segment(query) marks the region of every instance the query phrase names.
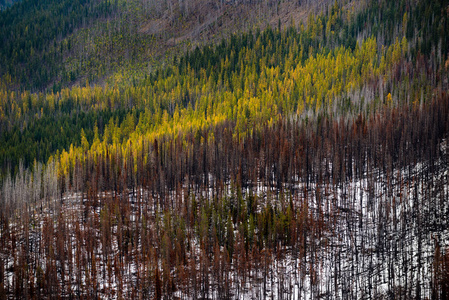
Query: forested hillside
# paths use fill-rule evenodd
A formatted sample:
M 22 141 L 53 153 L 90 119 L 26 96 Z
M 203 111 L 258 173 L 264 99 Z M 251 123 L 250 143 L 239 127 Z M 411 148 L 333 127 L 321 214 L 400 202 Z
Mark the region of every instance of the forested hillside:
M 449 148 L 449 1 L 193 1 L 107 1 L 101 0 L 51 1 L 21 0 L 0 13 L 0 298 L 105 298 L 206 299 L 411 298 L 445 299 L 449 297 Z
M 12 5 L 15 1 L 13 0 L 1 0 L 0 3 L 0 10 L 6 9 L 8 7 Z

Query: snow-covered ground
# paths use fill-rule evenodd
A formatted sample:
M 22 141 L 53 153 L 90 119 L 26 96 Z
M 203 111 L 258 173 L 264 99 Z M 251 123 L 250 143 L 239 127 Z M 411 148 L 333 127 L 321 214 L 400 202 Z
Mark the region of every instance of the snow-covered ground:
M 433 172 L 429 172 L 428 167 L 418 164 L 413 168 L 397 170 L 388 176 L 379 170 L 372 170 L 370 174 L 361 179 L 354 179 L 338 185 L 310 184 L 306 189 L 305 184 L 299 183 L 294 187 L 292 197 L 296 208 L 306 202 L 315 219 L 323 222 L 324 226 L 319 237 L 311 235 L 306 237 L 304 255 L 286 245 L 279 245 L 278 252 L 263 252 L 263 257 L 251 260 L 252 268 L 243 275 L 239 270 L 238 259 L 234 259 L 221 282 L 208 271 L 207 277 L 209 284 L 207 291 L 176 288 L 171 297 L 185 299 L 206 297 L 213 299 L 223 298 L 223 285 L 231 292 L 226 295 L 232 299 L 368 299 L 404 297 L 409 298 L 431 298 L 434 279 L 435 255 L 449 250 L 449 170 L 441 161 Z M 10 290 L 14 287 L 16 278 L 13 271 L 24 242 L 28 240 L 31 256 L 40 253 L 44 273 L 46 267 L 42 253 L 46 250 L 39 248 L 45 221 L 57 223 L 58 210 L 63 212 L 70 235 L 67 251 L 72 251 L 63 269 L 59 264 L 59 280 L 63 280 L 76 295 L 77 288 L 89 285 L 87 274 L 92 274 L 92 257 L 85 253 L 81 254 L 89 264 L 76 267 L 77 250 L 85 246 L 77 244 L 76 232 L 86 232 L 91 235 L 98 236 L 93 254 L 104 253 L 104 242 L 100 237 L 99 219 L 103 212 L 102 199 L 112 196 L 104 193 L 99 195 L 100 205 L 87 205 L 81 194 L 66 195 L 61 208 L 57 209 L 50 204 L 41 208 L 41 213 L 33 214 L 28 239 L 19 238 L 17 246 L 8 253 L 1 253 L 5 272 L 5 287 Z M 131 292 L 142 279 L 151 283 L 147 286 L 146 295 L 154 295 L 153 272 L 132 260 L 120 260 L 120 269 L 106 264 L 102 258 L 95 261 L 97 297 L 114 299 L 128 295 L 132 297 Z M 131 228 L 142 221 L 142 209 L 150 210 L 154 222 L 159 217 L 154 208 L 158 206 L 137 201 L 134 193 L 127 196 L 131 215 L 125 224 Z M 109 264 L 117 264 L 120 254 L 116 222 L 111 225 L 111 237 L 109 253 Z M 200 275 L 200 241 L 193 239 L 188 258 L 190 268 L 195 268 Z M 269 189 L 257 184 L 253 191 L 261 200 L 259 205 L 263 207 Z M 139 189 L 140 198 L 145 199 L 149 192 Z M 142 249 L 142 240 L 138 239 L 136 248 L 131 249 Z M 84 222 L 82 218 L 89 215 L 92 223 Z M 163 268 L 159 260 L 157 268 Z

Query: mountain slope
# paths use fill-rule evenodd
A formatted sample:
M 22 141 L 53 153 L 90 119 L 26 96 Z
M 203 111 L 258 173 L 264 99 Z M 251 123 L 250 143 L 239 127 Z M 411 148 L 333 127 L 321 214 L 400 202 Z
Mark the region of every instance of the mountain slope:
M 2 14 L 2 60 L 6 64 L 0 86 L 0 296 L 115 298 L 294 298 L 446 298 L 448 277 L 448 172 L 449 104 L 448 1 L 348 1 L 311 3 L 262 1 L 86 1 L 76 4 L 57 2 L 24 6 L 17 4 Z M 30 25 L 34 12 L 44 26 Z M 72 20 L 71 9 L 87 18 Z M 22 9 L 26 17 L 14 25 L 7 20 L 18 20 Z M 38 36 L 42 45 L 27 33 L 31 28 Z M 60 18 L 50 18 L 55 11 L 63 12 Z M 16 30 L 17 36 L 7 35 L 10 28 Z
M 3 79 L 13 87 L 40 90 L 51 90 L 56 91 L 63 87 L 78 83 L 103 81 L 117 73 L 126 73 L 129 77 L 136 71 L 140 74 L 145 73 L 159 65 L 158 60 L 164 60 L 165 55 L 172 56 L 169 52 L 181 53 L 203 43 L 217 42 L 235 32 L 244 31 L 255 26 L 264 28 L 267 24 L 277 25 L 279 20 L 283 25 L 305 21 L 308 12 L 323 9 L 326 2 L 299 5 L 289 1 L 280 4 L 263 1 L 246 3 L 210 1 L 129 1 L 121 2 L 93 0 L 85 1 L 49 1 L 43 3 L 35 0 L 29 0 L 18 3 L 0 15 L 2 47 L 0 47 L 0 61 L 4 67 L 0 72 L 0 76 L 9 75 L 11 79 Z

